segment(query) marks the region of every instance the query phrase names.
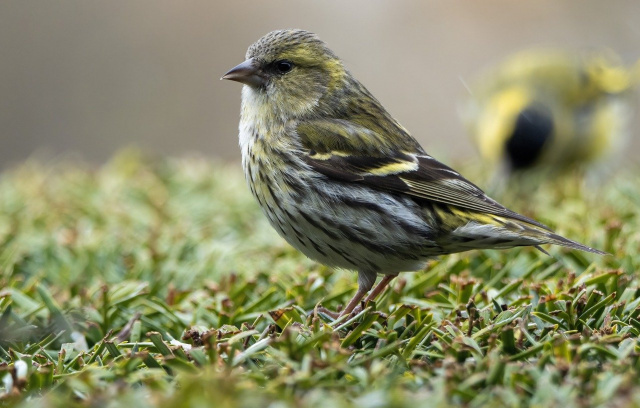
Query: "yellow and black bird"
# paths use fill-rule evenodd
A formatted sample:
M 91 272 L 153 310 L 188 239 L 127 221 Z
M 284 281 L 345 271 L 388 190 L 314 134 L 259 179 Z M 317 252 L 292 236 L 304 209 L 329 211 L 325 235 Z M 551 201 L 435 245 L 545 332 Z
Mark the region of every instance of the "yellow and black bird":
M 560 171 L 597 162 L 608 157 L 622 146 L 627 138 L 633 88 L 640 78 L 640 61 L 633 70 L 625 66 L 615 54 L 607 51 L 579 55 L 557 50 L 529 50 L 517 53 L 486 72 L 469 88 L 470 96 L 462 111 L 462 115 L 483 160 L 508 173 L 533 168 Z
M 553 244 L 598 254 L 602 252 L 556 234 L 540 223 L 508 209 L 491 198 L 456 171 L 431 157 L 411 135 L 345 67 L 342 61 L 315 34 L 302 30 L 279 30 L 267 34 L 248 48 L 245 61 L 230 70 L 221 78 L 243 83 L 239 135 L 244 172 L 250 189 L 271 224 L 284 239 L 307 256 L 324 264 L 358 271 L 358 291 L 340 314 L 349 316 L 363 300 L 374 300 L 399 272 L 422 270 L 432 257 L 476 249 L 505 249 L 514 247 Z M 384 276 L 377 286 L 373 286 L 379 274 Z

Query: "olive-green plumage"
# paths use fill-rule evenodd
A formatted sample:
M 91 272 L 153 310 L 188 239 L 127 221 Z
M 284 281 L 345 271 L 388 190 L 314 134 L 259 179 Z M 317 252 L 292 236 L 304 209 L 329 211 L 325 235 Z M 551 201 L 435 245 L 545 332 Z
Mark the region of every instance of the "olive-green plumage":
M 239 136 L 245 174 L 250 188 L 274 228 L 292 245 L 311 258 L 328 265 L 358 270 L 359 290 L 342 313 L 351 313 L 375 281 L 378 273 L 386 276 L 367 299 L 373 299 L 398 272 L 419 270 L 425 267 L 427 260 L 435 256 L 481 248 L 504 248 L 551 243 L 597 253 L 601 252 L 554 234 L 546 226 L 510 210 L 489 197 L 455 171 L 429 156 L 419 144 L 347 70 L 331 50 L 313 34 L 302 30 L 282 30 L 269 33 L 248 48 L 246 61 L 229 71 L 223 78 L 244 83 Z

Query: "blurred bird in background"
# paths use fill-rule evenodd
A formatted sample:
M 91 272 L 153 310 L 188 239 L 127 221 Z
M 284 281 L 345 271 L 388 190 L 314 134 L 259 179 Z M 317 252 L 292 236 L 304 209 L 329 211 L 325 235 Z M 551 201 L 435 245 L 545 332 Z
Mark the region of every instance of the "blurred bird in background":
M 534 169 L 555 172 L 584 167 L 598 167 L 624 146 L 628 132 L 628 121 L 633 105 L 633 89 L 640 81 L 640 61 L 632 68 L 626 67 L 614 53 L 607 51 L 577 55 L 557 50 L 528 50 L 513 55 L 483 74 L 470 88 L 469 98 L 460 113 L 483 159 L 495 169 L 498 181 L 520 170 Z

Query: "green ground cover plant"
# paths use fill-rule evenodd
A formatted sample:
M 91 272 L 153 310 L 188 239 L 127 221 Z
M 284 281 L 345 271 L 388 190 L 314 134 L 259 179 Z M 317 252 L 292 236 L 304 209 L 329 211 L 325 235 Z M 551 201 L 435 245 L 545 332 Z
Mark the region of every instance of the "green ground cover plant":
M 268 225 L 249 193 L 237 164 L 216 164 L 200 158 L 149 160 L 134 152 L 124 152 L 99 169 L 72 163 L 28 162 L 0 173 L 0 406 L 92 407 L 115 406 L 166 407 L 209 406 L 336 407 L 519 406 L 562 407 L 640 405 L 640 281 L 637 273 L 640 263 L 639 172 L 630 170 L 599 183 L 568 176 L 527 189 L 523 181 L 497 197 L 508 206 L 555 228 L 560 234 L 611 253 L 607 258 L 548 246 L 549 256 L 530 248 L 501 251 L 476 251 L 435 259 L 424 272 L 402 274 L 377 301 L 349 320 L 336 321 L 313 310 L 319 303 L 331 309 L 347 301 L 356 289 L 355 273 L 329 269 L 309 260 L 287 245 Z

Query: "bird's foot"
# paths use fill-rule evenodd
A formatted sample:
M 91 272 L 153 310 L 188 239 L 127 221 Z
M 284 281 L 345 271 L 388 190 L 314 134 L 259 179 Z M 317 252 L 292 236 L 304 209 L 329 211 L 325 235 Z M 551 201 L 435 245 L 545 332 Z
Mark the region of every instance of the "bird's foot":
M 364 302 L 363 301 L 360 305 L 356 306 L 356 307 L 352 312 L 349 317 L 350 318 L 362 312 L 363 311 L 365 306 L 366 306 Z M 386 319 L 388 317 L 387 314 L 377 310 L 376 311 L 374 307 L 374 310 L 370 310 L 370 313 L 374 313 Z
M 343 321 L 348 320 L 353 317 L 358 313 L 362 312 L 363 308 L 360 304 L 354 310 L 349 313 L 345 310 L 341 310 L 340 308 L 335 311 L 330 310 L 322 306 L 318 306 L 311 312 L 315 315 L 322 314 L 329 317 L 335 321 L 339 319 Z
M 330 317 L 331 319 L 335 320 L 339 318 L 341 314 L 339 310 L 337 311 L 332 311 L 322 306 L 318 306 L 313 309 L 313 313 L 314 315 L 323 314 Z

